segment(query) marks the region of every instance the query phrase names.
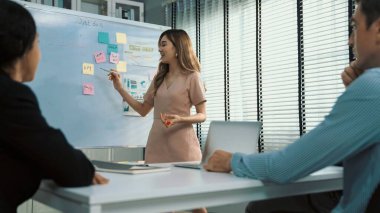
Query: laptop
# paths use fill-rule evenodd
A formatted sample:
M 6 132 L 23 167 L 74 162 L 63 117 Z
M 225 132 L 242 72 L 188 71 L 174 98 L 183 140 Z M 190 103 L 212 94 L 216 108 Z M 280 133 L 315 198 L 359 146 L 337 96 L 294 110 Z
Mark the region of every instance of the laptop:
M 247 154 L 258 153 L 257 146 L 259 137 L 261 129 L 261 122 L 255 121 L 212 121 L 210 124 L 209 129 L 201 162 L 196 164 L 192 163 L 174 163 L 174 166 L 180 167 L 197 169 L 201 169 L 203 164 L 207 162 L 207 161 L 216 150 L 221 149 L 233 153 L 238 152 Z

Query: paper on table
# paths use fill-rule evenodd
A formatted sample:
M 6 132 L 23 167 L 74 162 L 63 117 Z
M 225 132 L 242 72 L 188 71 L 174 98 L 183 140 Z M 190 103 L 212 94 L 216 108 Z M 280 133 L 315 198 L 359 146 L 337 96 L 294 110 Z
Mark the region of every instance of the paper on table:
M 170 167 L 158 167 L 146 165 L 130 165 L 117 163 L 100 161 L 93 160 L 92 162 L 95 167 L 97 171 L 104 172 L 118 173 L 127 174 L 141 174 L 146 173 L 159 172 L 170 171 Z

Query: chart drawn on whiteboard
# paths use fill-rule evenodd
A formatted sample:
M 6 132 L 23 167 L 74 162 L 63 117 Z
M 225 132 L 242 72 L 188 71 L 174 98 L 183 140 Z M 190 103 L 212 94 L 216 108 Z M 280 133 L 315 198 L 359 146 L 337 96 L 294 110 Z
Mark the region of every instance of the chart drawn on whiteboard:
M 157 67 L 159 62 L 160 55 L 158 53 L 158 46 L 157 42 L 158 38 L 154 39 L 140 38 L 130 36 L 129 38 L 128 36 L 128 43 L 124 45 L 124 54 L 125 60 L 126 62 L 127 60 L 130 65 L 138 66 L 151 67 Z
M 127 90 L 131 95 L 133 98 L 140 102 L 143 102 L 143 98 L 150 84 L 149 76 L 139 75 L 134 75 L 128 74 L 130 75 L 124 75 L 122 79 L 123 84 L 123 88 Z M 125 102 L 123 100 L 123 115 L 138 116 L 140 115 L 131 107 Z

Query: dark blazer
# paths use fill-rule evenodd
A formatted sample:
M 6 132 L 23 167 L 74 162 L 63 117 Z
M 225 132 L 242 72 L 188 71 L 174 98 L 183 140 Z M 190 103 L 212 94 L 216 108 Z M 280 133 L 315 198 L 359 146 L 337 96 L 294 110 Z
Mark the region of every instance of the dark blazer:
M 37 100 L 31 89 L 25 85 L 14 81 L 5 74 L 0 72 L 0 178 L 0 213 L 16 212 L 16 207 L 32 196 L 37 190 L 42 179 L 51 179 L 61 186 L 73 187 L 91 185 L 94 174 L 94 168 L 91 163 L 82 152 L 73 148 L 67 141 L 62 132 L 49 126 L 43 117 L 39 108 Z

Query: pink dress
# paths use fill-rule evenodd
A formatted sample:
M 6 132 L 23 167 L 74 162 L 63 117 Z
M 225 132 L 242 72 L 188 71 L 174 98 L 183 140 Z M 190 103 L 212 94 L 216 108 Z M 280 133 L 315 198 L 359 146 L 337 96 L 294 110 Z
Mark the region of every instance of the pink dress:
M 163 124 L 160 118 L 160 113 L 175 114 L 182 116 L 189 116 L 191 107 L 206 101 L 205 96 L 205 90 L 200 78 L 200 73 L 194 73 L 183 75 L 168 87 L 164 80 L 154 97 L 153 81 L 144 97 L 144 101 L 154 107 L 154 120 L 149 135 L 145 153 L 145 163 L 152 163 L 176 162 L 187 161 L 201 161 L 201 152 L 198 139 L 191 123 L 178 123 L 168 128 Z

